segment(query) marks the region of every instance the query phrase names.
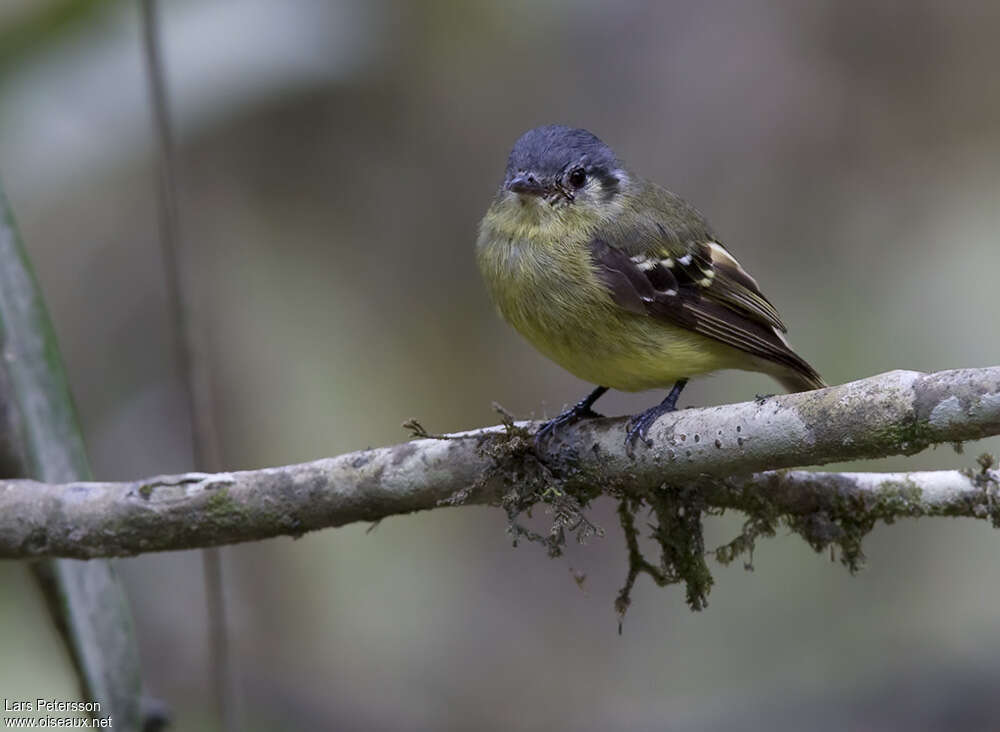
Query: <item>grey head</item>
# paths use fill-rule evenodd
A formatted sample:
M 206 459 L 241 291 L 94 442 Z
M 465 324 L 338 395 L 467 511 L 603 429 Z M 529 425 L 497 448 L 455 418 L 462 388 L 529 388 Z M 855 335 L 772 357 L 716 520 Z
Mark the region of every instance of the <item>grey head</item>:
M 526 131 L 516 142 L 510 154 L 502 189 L 526 196 L 536 196 L 547 200 L 551 203 L 570 203 L 581 193 L 599 194 L 604 200 L 615 194 L 624 177 L 624 173 L 615 153 L 602 141 L 587 130 L 559 125 L 546 125 Z

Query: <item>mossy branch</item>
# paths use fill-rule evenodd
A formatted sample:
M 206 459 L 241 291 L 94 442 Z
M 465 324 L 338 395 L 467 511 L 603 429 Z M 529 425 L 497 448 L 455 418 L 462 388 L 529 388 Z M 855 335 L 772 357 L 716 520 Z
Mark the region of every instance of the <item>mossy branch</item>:
M 876 521 L 908 516 L 946 515 L 996 519 L 996 469 L 897 474 L 783 472 L 775 468 L 916 452 L 932 444 L 972 440 L 1000 433 L 1000 366 L 925 374 L 898 371 L 823 390 L 716 407 L 685 410 L 662 417 L 650 431 L 654 446 L 629 459 L 624 448 L 624 419 L 595 419 L 564 430 L 545 455 L 536 456 L 529 437 L 536 423 L 512 423 L 440 439 L 422 439 L 298 465 L 218 474 L 188 474 L 126 482 L 41 483 L 30 481 L 0 481 L 0 557 L 112 557 L 219 545 L 289 535 L 438 507 L 444 503 L 504 504 L 513 518 L 533 504 L 571 497 L 580 508 L 600 493 L 646 502 L 660 516 L 677 516 L 676 507 L 662 504 L 671 497 L 700 511 L 736 509 L 756 518 L 756 534 L 761 534 L 781 516 L 817 548 L 837 542 L 852 567 L 860 560 L 860 535 Z M 557 511 L 563 529 L 581 525 L 563 500 Z M 738 542 L 728 554 L 739 554 L 748 544 Z M 688 556 L 694 551 L 679 547 L 676 556 Z

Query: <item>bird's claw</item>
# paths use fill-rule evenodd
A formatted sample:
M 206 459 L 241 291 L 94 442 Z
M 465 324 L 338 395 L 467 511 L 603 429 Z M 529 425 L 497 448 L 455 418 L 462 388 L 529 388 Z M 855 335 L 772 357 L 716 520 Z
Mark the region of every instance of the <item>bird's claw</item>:
M 676 405 L 680 394 L 687 383 L 687 378 L 677 381 L 665 399 L 659 404 L 646 410 L 630 419 L 627 425 L 627 433 L 625 441 L 626 453 L 630 458 L 634 457 L 633 447 L 637 438 L 642 440 L 648 447 L 652 447 L 652 441 L 647 436 L 648 430 L 657 419 L 664 414 L 676 411 Z
M 675 410 L 671 409 L 664 409 L 662 404 L 653 407 L 631 418 L 626 426 L 627 432 L 625 443 L 626 452 L 629 457 L 634 457 L 634 447 L 637 440 L 641 440 L 648 447 L 652 447 L 653 443 L 647 435 L 649 429 L 662 414 Z
M 587 405 L 577 404 L 545 423 L 536 433 L 534 439 L 536 449 L 542 449 L 546 442 L 553 437 L 558 429 L 575 423 L 584 419 L 598 418 L 602 416 L 594 411 Z

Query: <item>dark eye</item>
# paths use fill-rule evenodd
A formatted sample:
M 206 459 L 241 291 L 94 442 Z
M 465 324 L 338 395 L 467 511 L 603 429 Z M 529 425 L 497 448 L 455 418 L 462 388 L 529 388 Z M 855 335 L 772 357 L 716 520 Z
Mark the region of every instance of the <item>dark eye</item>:
M 578 188 L 582 187 L 586 182 L 587 176 L 586 172 L 583 168 L 579 167 L 571 171 L 568 176 L 568 181 L 573 187 Z

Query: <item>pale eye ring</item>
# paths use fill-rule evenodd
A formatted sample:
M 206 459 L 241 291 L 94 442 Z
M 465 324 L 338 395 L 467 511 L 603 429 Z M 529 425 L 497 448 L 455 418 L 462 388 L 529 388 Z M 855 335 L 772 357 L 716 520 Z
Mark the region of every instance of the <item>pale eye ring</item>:
M 581 167 L 576 167 L 567 176 L 568 183 L 575 188 L 581 188 L 586 183 L 587 177 L 586 171 Z

